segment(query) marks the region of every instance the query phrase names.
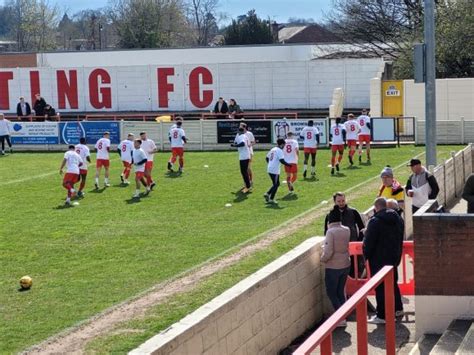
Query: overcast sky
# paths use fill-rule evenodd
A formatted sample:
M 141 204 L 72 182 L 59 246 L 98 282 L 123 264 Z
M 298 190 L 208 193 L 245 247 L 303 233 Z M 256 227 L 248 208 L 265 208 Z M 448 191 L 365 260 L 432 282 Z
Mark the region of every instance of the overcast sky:
M 280 23 L 286 22 L 289 17 L 308 18 L 312 18 L 320 22 L 323 18 L 323 11 L 327 12 L 330 8 L 332 0 L 253 0 L 220 0 L 220 6 L 219 11 L 227 14 L 230 18 L 234 18 L 249 11 L 251 9 L 255 9 L 260 18 L 270 18 Z M 108 0 L 49 0 L 49 4 L 57 3 L 62 10 L 67 9 L 70 14 L 86 8 L 99 8 L 107 5 Z M 4 4 L 5 0 L 0 0 L 0 4 Z

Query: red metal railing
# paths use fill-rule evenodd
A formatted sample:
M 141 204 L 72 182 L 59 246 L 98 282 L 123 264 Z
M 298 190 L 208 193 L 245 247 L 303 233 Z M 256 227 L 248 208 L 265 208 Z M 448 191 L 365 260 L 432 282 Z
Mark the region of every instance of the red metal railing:
M 367 310 L 367 298 L 370 292 L 384 281 L 385 307 L 385 313 L 386 353 L 389 355 L 395 355 L 395 316 L 394 293 L 394 277 L 393 266 L 384 266 L 378 273 L 371 278 L 329 318 L 292 354 L 297 355 L 310 355 L 312 351 L 321 345 L 321 355 L 332 355 L 332 333 L 339 323 L 347 317 L 354 309 L 356 310 L 357 330 L 357 353 L 360 355 L 368 355 Z
M 32 116 L 34 115 L 26 116 L 5 116 L 5 118 L 11 121 L 16 121 L 33 122 L 37 122 L 48 121 L 57 122 L 61 121 L 61 117 L 59 113 L 54 116 L 49 117 L 41 116 Z
M 404 241 L 403 244 L 402 259 L 400 265 L 399 279 L 398 284 L 401 294 L 407 296 L 415 295 L 415 290 L 414 269 L 415 265 L 414 252 L 414 245 L 413 241 Z M 346 293 L 348 297 L 352 296 L 359 289 L 370 280 L 371 275 L 368 263 L 365 264 L 365 268 L 368 272 L 363 277 L 359 277 L 359 266 L 355 257 L 354 259 L 354 277 L 349 276 L 346 283 Z M 363 252 L 362 248 L 364 244 L 361 242 L 351 242 L 349 246 L 349 252 L 351 256 L 362 256 Z

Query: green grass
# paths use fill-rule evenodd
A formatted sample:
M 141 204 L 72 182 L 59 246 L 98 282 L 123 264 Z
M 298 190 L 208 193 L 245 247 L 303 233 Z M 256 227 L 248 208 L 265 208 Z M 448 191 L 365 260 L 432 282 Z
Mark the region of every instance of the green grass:
M 280 205 L 278 209 L 265 207 L 261 196 L 271 183 L 266 174 L 263 152 L 257 152 L 254 167 L 255 191 L 245 199 L 234 194 L 242 186 L 236 153 L 187 153 L 185 174 L 179 178 L 169 178 L 163 173 L 168 154 L 158 154 L 154 161 L 158 186 L 151 196 L 131 204 L 132 187 L 118 186 L 119 161 L 112 162 L 112 187 L 101 193 L 91 192 L 91 178 L 86 196 L 77 207 L 61 209 L 65 193 L 60 185 L 61 179 L 57 172 L 63 154 L 47 153 L 14 154 L 0 159 L 0 202 L 2 209 L 0 222 L 0 350 L 7 353 L 19 351 L 147 289 L 231 248 L 327 199 L 337 190 L 344 190 L 378 174 L 385 164 L 397 165 L 423 151 L 422 147 L 405 146 L 399 149 L 382 149 L 373 151 L 373 165 L 348 170 L 345 162 L 340 177 L 330 177 L 328 167 L 329 151 L 320 151 L 318 157 L 318 181 L 297 181 L 298 200 L 285 201 L 282 197 L 287 193 L 283 187 L 279 190 Z M 195 294 L 178 296 L 164 312 L 158 311 L 159 319 L 152 317 L 146 332 L 128 337 L 110 351 L 129 349 L 153 333 L 172 323 L 306 238 L 321 231 L 316 222 L 292 236 L 222 272 L 200 285 Z M 33 277 L 34 285 L 29 292 L 17 292 L 18 278 L 27 274 Z M 367 207 L 375 192 L 367 190 L 358 207 Z M 447 156 L 454 147 L 440 147 L 441 154 Z M 106 348 L 107 338 L 97 348 Z M 231 208 L 223 207 L 227 203 L 233 203 Z

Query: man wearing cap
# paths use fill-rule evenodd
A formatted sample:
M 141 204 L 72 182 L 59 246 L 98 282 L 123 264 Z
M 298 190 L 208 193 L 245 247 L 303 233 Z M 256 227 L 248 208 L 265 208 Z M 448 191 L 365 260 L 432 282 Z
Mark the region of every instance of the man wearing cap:
M 382 171 L 380 176 L 382 180 L 382 185 L 379 190 L 377 197 L 384 197 L 387 199 L 395 199 L 398 203 L 400 208 L 404 210 L 404 190 L 401 184 L 395 179 L 394 180 L 393 170 L 390 166 L 386 166 Z
M 435 177 L 422 165 L 420 159 L 411 159 L 409 165 L 413 173 L 408 179 L 405 190 L 408 196 L 412 198 L 412 213 L 414 213 L 426 203 L 430 199 L 436 199 L 439 192 L 439 187 Z

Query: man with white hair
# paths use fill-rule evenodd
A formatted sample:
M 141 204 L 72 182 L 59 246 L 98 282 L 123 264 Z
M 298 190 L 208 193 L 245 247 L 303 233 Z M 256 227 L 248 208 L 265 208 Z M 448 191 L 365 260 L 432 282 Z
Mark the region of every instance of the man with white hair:
M 1 151 L 1 155 L 5 155 L 5 139 L 9 147 L 10 153 L 12 153 L 12 146 L 10 138 L 11 130 L 10 125 L 11 127 L 11 122 L 7 119 L 5 118 L 3 113 L 0 113 L 0 133 Z

